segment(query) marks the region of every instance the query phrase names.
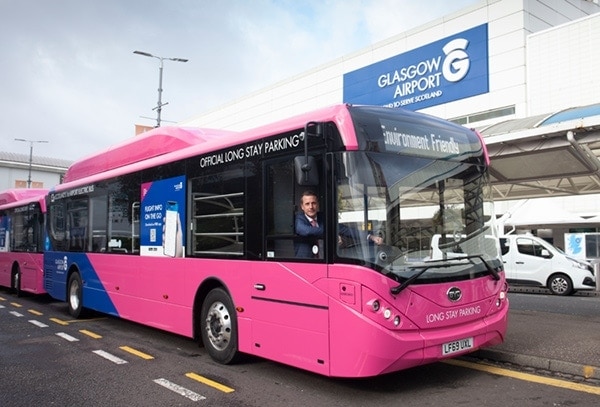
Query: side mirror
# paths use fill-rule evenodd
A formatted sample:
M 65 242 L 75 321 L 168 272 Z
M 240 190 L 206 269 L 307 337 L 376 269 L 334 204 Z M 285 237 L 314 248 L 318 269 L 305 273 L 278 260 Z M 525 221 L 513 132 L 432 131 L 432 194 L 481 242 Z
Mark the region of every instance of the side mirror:
M 306 123 L 304 130 L 304 156 L 295 157 L 294 162 L 296 177 L 298 185 L 305 186 L 314 186 L 318 185 L 318 170 L 316 166 L 316 161 L 314 157 L 308 155 L 308 138 L 311 136 L 323 136 L 322 123 L 314 122 L 311 121 Z M 314 133 L 309 130 L 314 130 Z
M 316 159 L 312 156 L 298 156 L 294 158 L 294 164 L 296 179 L 297 184 L 301 186 L 315 186 L 319 184 L 318 169 L 316 163 Z

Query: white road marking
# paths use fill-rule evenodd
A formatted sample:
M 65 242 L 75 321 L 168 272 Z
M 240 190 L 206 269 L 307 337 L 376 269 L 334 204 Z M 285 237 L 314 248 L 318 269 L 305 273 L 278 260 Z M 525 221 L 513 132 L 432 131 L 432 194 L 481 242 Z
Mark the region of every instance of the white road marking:
M 163 378 L 155 379 L 154 382 L 162 386 L 183 396 L 193 401 L 198 401 L 207 399 L 206 397 L 185 388 L 169 381 Z
M 10 311 L 10 315 L 11 314 L 17 317 L 23 317 L 23 314 L 20 313 L 16 311 Z
M 80 340 L 72 336 L 62 332 L 57 332 L 56 335 L 68 341 L 73 342 L 79 341 Z
M 32 324 L 37 326 L 41 328 L 44 328 L 49 326 L 39 321 L 35 320 L 29 320 L 28 322 L 32 323 Z
M 102 350 L 96 350 L 92 352 L 116 364 L 124 364 L 128 363 L 127 361 L 120 358 Z

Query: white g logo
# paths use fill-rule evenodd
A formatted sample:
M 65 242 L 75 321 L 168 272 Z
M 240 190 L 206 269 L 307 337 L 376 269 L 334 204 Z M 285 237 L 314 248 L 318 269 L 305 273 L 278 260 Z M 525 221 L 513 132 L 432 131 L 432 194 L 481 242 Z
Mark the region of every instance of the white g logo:
M 443 75 L 445 79 L 451 82 L 457 82 L 464 78 L 468 72 L 470 65 L 469 57 L 465 50 L 468 45 L 468 40 L 462 38 L 458 38 L 451 41 L 443 47 L 443 52 L 445 53 L 446 57 L 443 63 Z

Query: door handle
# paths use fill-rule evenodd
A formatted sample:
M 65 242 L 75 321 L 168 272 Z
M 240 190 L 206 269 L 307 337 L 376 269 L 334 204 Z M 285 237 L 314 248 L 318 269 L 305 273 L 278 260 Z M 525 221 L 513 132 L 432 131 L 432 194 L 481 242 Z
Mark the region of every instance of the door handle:
M 258 283 L 254 284 L 254 289 L 261 291 L 264 291 L 266 287 L 265 286 L 264 284 L 263 284 Z

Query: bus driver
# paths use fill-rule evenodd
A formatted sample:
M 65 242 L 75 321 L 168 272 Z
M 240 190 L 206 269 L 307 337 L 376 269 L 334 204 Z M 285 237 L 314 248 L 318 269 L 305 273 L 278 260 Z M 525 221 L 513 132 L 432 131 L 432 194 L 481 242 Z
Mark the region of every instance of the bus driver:
M 318 258 L 322 258 L 318 242 L 323 236 L 323 222 L 322 215 L 319 211 L 319 203 L 317 195 L 314 191 L 303 191 L 300 201 L 300 206 L 301 212 L 298 212 L 295 219 L 295 228 L 296 234 L 307 239 L 300 242 L 295 242 L 295 253 L 297 257 L 308 258 L 314 257 Z M 349 228 L 340 224 L 338 234 L 338 245 L 343 246 L 343 242 L 349 239 L 353 241 L 365 240 L 381 246 L 383 239 L 379 236 Z M 308 239 L 314 238 L 313 243 Z

